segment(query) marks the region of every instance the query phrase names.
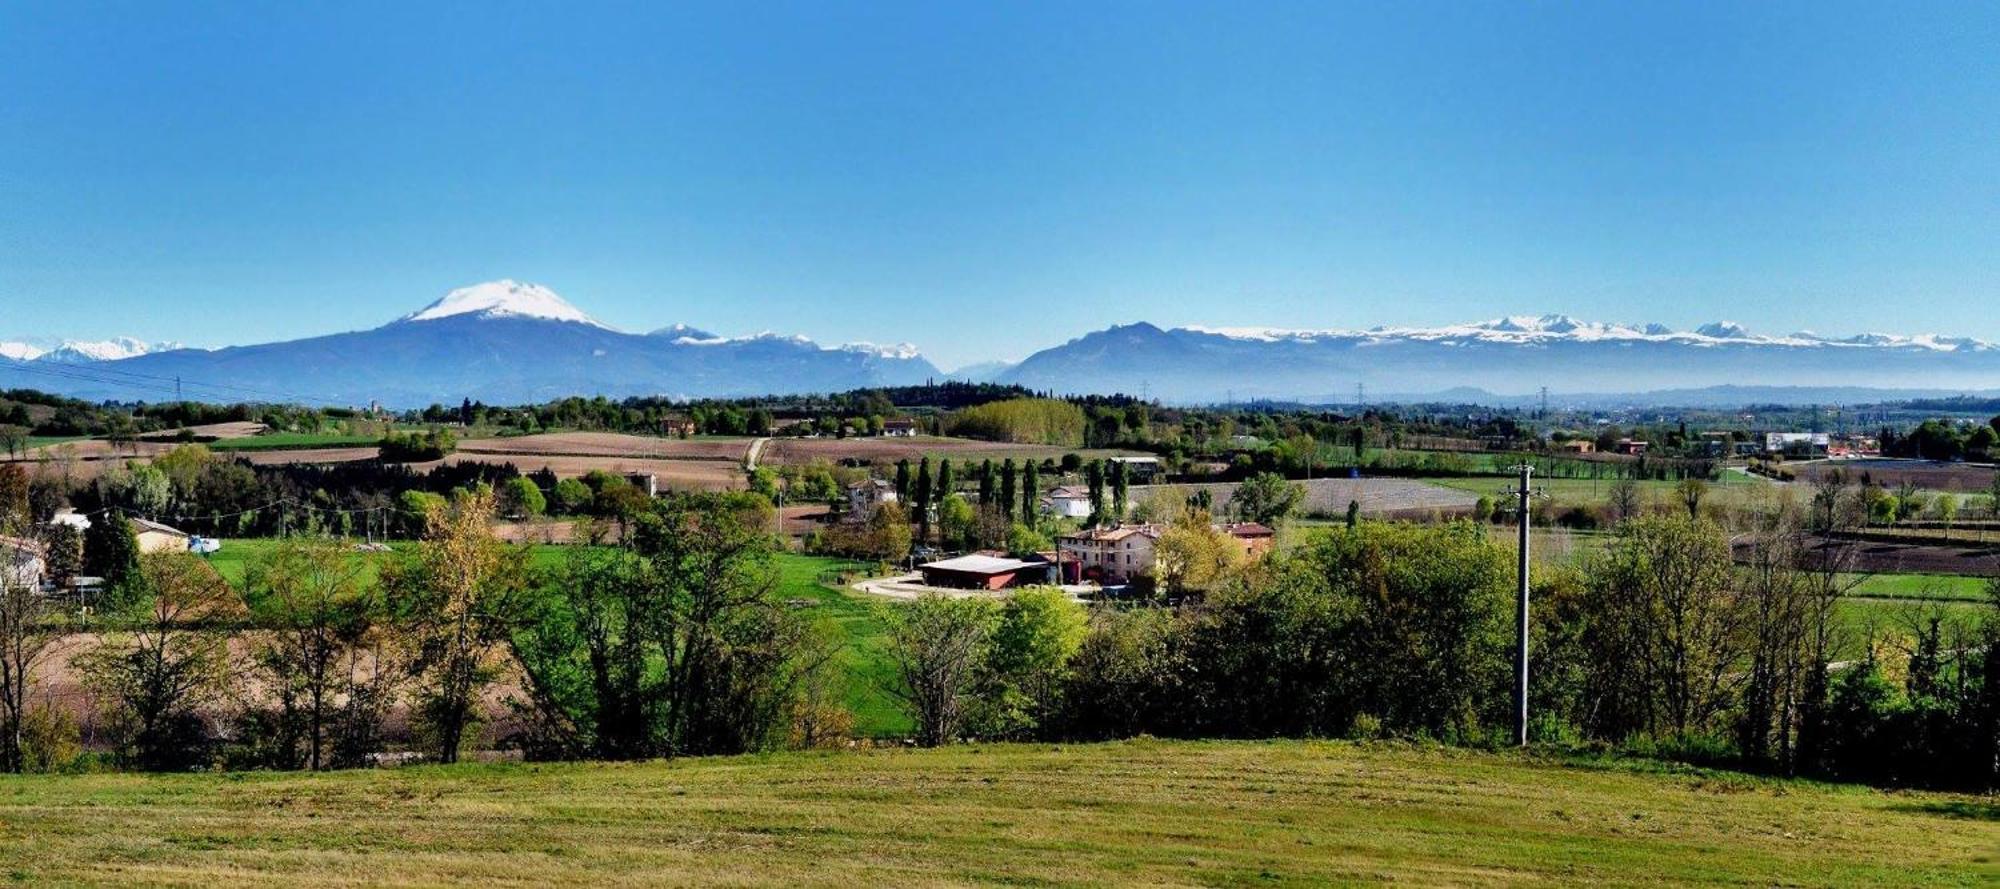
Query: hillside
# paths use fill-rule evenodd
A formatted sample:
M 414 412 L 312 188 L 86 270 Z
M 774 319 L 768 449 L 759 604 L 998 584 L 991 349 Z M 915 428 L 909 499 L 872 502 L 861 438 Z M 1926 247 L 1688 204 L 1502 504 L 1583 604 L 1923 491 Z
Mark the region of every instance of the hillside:
M 483 885 L 743 884 L 890 885 L 977 883 L 1314 885 L 1354 881 L 1471 884 L 1967 885 L 2000 878 L 2000 813 L 1989 800 L 1757 780 L 1740 776 L 1391 746 L 1298 742 L 1137 742 L 1088 746 L 1006 745 L 924 751 L 794 754 L 624 765 L 466 766 L 305 775 L 109 775 L 13 777 L 0 801 L 0 853 L 19 882 L 276 885 L 477 883 Z

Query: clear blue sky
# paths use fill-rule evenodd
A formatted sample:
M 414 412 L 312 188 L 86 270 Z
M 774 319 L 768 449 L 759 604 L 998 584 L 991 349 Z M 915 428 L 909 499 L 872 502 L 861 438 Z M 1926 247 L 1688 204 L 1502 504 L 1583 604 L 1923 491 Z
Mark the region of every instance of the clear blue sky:
M 1340 327 L 1447 322 L 1544 311 L 1687 327 L 1726 316 L 1765 332 L 1882 330 L 2000 336 L 2000 8 L 1989 4 L 1710 3 L 1641 10 L 1626 3 L 976 4 L 640 4 L 557 11 L 501 2 L 413 12 L 403 4 L 224 4 L 215 8 L 52 2 L 0 4 L 0 335 L 139 336 L 215 346 L 377 326 L 461 285 L 504 276 L 545 283 L 609 324 L 639 331 L 681 321 L 730 335 L 769 329 L 834 341 L 914 340 L 942 366 L 1022 354 L 1115 322 Z

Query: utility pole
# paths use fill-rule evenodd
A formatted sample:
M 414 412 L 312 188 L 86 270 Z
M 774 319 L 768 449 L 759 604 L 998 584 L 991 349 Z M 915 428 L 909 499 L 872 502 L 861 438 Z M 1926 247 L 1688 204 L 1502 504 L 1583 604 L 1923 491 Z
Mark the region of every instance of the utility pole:
M 1518 747 L 1528 745 L 1528 732 L 1530 589 L 1530 556 L 1531 480 L 1532 466 L 1524 463 L 1518 466 L 1518 526 L 1516 674 L 1516 713 L 1515 740 Z

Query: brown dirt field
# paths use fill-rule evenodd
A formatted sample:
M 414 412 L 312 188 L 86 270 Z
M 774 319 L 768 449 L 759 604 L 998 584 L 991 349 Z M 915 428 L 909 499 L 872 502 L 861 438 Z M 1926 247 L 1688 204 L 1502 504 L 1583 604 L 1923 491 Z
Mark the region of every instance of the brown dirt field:
M 1471 512 L 1478 498 L 1475 494 L 1415 480 L 1390 478 L 1366 479 L 1318 479 L 1296 482 L 1306 488 L 1307 494 L 1300 508 L 1300 513 L 1333 516 L 1343 515 L 1351 501 L 1359 503 L 1362 514 L 1373 517 L 1421 517 L 1433 512 L 1451 515 Z M 1132 487 L 1128 498 L 1132 504 L 1143 503 L 1157 492 L 1166 491 L 1183 499 L 1198 490 L 1207 490 L 1212 500 L 1212 509 L 1219 513 L 1225 511 L 1237 487 L 1236 483 L 1201 483 L 1195 484 Z
M 715 460 L 741 462 L 747 454 L 751 439 L 674 439 L 601 432 L 567 432 L 514 437 L 470 439 L 460 442 L 459 453 L 549 456 L 618 457 Z
M 262 433 L 266 428 L 263 424 L 253 421 L 237 421 L 231 422 L 199 425 L 186 428 L 188 432 L 194 436 L 221 439 L 234 439 L 251 437 Z M 149 438 L 160 440 L 170 440 L 179 435 L 181 430 L 169 430 L 150 434 Z
M 240 456 L 257 465 L 274 466 L 298 463 L 319 464 L 353 462 L 375 459 L 379 453 L 376 447 L 340 447 L 336 448 L 290 449 L 234 452 L 234 456 Z
M 1950 574 L 1972 576 L 2000 576 L 2000 555 L 1991 547 L 1889 543 L 1869 540 L 1853 542 L 1859 549 L 1857 569 L 1865 572 L 1887 574 L 1907 573 Z M 1823 541 L 1817 545 L 1828 545 Z
M 1965 492 L 1983 492 L 1991 489 L 1996 469 L 1990 465 L 1891 459 L 1853 459 L 1849 460 L 1827 460 L 1782 464 L 1802 481 L 1814 481 L 1837 470 L 1850 480 L 1866 475 L 1874 483 L 1893 487 L 1908 482 L 1929 490 Z
M 714 460 L 672 460 L 602 457 L 538 456 L 456 453 L 446 459 L 453 463 L 473 462 L 510 463 L 525 474 L 546 467 L 562 478 L 577 477 L 598 469 L 616 473 L 654 473 L 661 488 L 689 488 L 705 490 L 726 490 L 741 487 L 745 481 L 743 471 L 737 463 Z M 426 469 L 435 464 L 414 464 L 413 469 Z
M 1066 453 L 1077 453 L 1086 458 L 1125 454 L 1129 452 L 993 442 L 943 437 L 921 436 L 910 438 L 822 438 L 812 439 L 774 438 L 761 453 L 760 464 L 797 464 L 819 460 L 838 461 L 849 459 L 872 463 L 892 463 L 901 459 L 916 460 L 924 456 L 949 457 L 955 460 L 1058 457 Z

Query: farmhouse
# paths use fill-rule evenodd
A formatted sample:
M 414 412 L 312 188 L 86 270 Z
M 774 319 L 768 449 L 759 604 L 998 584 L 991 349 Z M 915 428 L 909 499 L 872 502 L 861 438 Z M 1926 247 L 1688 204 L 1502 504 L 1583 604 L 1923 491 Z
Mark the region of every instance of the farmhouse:
M 898 495 L 893 484 L 885 480 L 871 478 L 851 485 L 847 488 L 849 517 L 860 522 L 873 517 L 874 513 L 884 504 L 898 501 Z
M 1057 539 L 1060 552 L 1075 559 L 1079 565 L 1081 578 L 1112 584 L 1128 582 L 1131 578 L 1151 573 L 1156 560 L 1155 546 L 1163 529 L 1158 525 L 1140 524 L 1106 528 L 1094 528 L 1063 535 Z
M 1269 552 L 1275 540 L 1275 530 L 1258 522 L 1241 522 L 1221 525 L 1219 529 L 1242 547 L 1244 554 L 1251 558 L 1258 558 Z
M 915 437 L 918 433 L 918 425 L 916 420 L 904 418 L 886 420 L 883 424 L 882 435 L 886 437 Z
M 1093 513 L 1088 488 L 1081 486 L 1059 486 L 1050 490 L 1042 502 L 1043 511 L 1059 517 L 1083 519 L 1089 517 Z
M 130 518 L 128 520 L 142 553 L 169 552 L 185 552 L 189 550 L 190 536 L 184 532 L 163 524 L 140 518 Z
M 919 565 L 925 585 L 942 588 L 998 590 L 1024 583 L 1036 583 L 1046 579 L 1050 565 L 1039 561 L 1032 562 L 985 554 L 974 554 Z
M 43 583 L 46 570 L 44 550 L 41 544 L 35 541 L 22 538 L 0 536 L 0 583 L 32 589 L 39 589 Z
M 1649 445 L 1647 441 L 1628 438 L 1621 438 L 1615 443 L 1614 450 L 1617 454 L 1633 456 L 1643 456 L 1647 451 Z
M 1572 439 L 1558 444 L 1558 450 L 1564 453 L 1583 455 L 1595 453 L 1595 443 L 1586 439 Z
M 1147 484 L 1160 473 L 1161 463 L 1157 457 L 1109 457 L 1109 462 L 1123 465 L 1127 472 L 1129 481 L 1134 484 Z

